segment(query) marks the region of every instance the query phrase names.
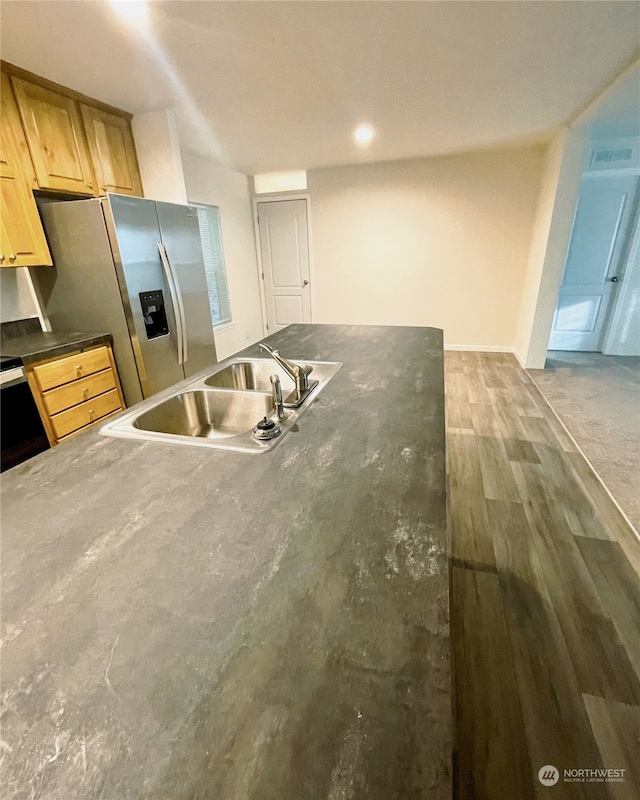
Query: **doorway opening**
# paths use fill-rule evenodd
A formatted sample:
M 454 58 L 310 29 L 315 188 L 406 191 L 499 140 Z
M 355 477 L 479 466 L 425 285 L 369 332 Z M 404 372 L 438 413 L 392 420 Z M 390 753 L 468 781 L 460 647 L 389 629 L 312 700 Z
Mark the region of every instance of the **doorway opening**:
M 613 168 L 599 171 L 587 170 L 582 177 L 573 227 L 549 343 L 549 351 L 599 352 L 615 355 L 640 355 L 640 351 L 626 352 L 632 346 L 629 335 L 639 298 L 634 298 L 631 284 L 639 279 L 633 262 L 635 253 L 634 240 L 637 229 L 640 176 Z M 601 153 L 632 157 L 633 147 L 604 148 L 593 145 L 590 152 L 592 161 Z
M 640 392 L 640 109 L 638 91 L 640 76 L 636 71 L 603 105 L 616 113 L 599 113 L 587 129 L 588 137 L 572 227 L 544 368 L 528 371 L 631 524 L 640 531 L 640 477 L 640 419 L 638 412 Z

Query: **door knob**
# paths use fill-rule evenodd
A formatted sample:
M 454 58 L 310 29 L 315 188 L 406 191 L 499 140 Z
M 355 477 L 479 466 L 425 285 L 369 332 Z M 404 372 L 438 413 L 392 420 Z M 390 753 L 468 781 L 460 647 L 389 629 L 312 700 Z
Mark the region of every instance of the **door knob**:
M 5 260 L 5 256 L 2 254 L 0 254 L 0 262 L 3 262 Z
M 304 280 L 302 285 L 303 287 L 308 285 L 309 281 L 308 280 Z
M 618 277 L 616 276 L 614 276 L 610 278 L 610 281 L 613 283 L 617 283 L 618 281 Z
M 9 257 L 10 262 L 12 262 L 12 263 L 16 261 L 16 256 L 15 254 L 11 254 Z

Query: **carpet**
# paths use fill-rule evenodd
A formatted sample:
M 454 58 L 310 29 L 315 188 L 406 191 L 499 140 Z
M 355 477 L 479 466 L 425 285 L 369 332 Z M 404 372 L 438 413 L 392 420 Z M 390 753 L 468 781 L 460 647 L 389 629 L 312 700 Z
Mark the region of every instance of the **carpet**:
M 549 403 L 568 429 L 635 528 L 640 532 L 640 357 L 605 356 L 599 353 L 584 353 L 557 351 L 549 351 L 544 370 L 527 370 Z

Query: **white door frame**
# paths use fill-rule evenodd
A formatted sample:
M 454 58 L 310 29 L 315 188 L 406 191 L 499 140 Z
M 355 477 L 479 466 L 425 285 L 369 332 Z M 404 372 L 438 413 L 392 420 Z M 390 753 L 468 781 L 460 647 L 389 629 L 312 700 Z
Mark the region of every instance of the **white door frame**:
M 258 203 L 266 203 L 297 200 L 305 200 L 307 213 L 307 233 L 309 253 L 310 307 L 311 323 L 315 321 L 316 316 L 315 295 L 315 279 L 313 263 L 312 231 L 311 227 L 311 198 L 309 193 L 292 193 L 282 194 L 274 194 L 257 195 L 252 198 L 254 230 L 256 242 L 258 273 L 263 323 L 263 336 L 269 335 L 275 331 L 267 331 L 267 310 L 264 280 L 264 269 L 262 261 L 260 234 L 258 222 Z

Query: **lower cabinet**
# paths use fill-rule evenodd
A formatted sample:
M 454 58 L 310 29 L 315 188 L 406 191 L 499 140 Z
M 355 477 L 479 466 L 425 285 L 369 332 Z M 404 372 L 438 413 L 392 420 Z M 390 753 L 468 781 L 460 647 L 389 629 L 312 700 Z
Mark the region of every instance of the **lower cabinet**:
M 111 347 L 107 345 L 99 345 L 64 356 L 28 365 L 25 369 L 30 386 L 51 445 L 54 445 L 96 423 L 103 421 L 109 416 L 124 409 L 125 405 Z

